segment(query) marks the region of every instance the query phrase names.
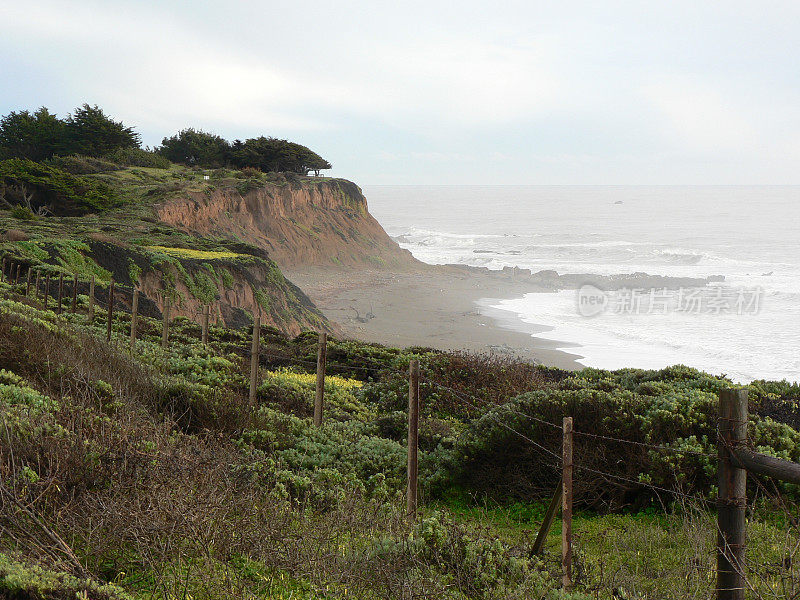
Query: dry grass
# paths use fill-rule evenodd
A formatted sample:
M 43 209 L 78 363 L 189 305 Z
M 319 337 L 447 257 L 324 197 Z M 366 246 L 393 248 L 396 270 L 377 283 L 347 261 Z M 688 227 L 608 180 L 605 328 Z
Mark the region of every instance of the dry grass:
M 24 232 L 20 230 L 16 229 L 9 229 L 4 233 L 0 235 L 0 241 L 16 242 L 21 241 L 26 241 L 30 239 L 28 235 Z
M 0 314 L 0 367 L 24 377 L 32 387 L 60 401 L 54 412 L 29 413 L 23 426 L 7 425 L 0 439 L 0 478 L 2 482 L 0 512 L 3 547 L 40 560 L 51 567 L 109 581 L 134 572 L 159 597 L 174 597 L 190 579 L 198 597 L 240 597 L 255 583 L 234 570 L 230 561 L 255 559 L 264 567 L 285 570 L 314 582 L 338 582 L 351 589 L 370 588 L 379 576 L 387 590 L 395 590 L 393 573 L 365 570 L 364 556 L 352 551 L 354 537 L 369 539 L 377 532 L 388 535 L 406 530 L 398 502 L 372 502 L 356 488 L 343 495 L 339 504 L 311 517 L 313 509 L 275 492 L 269 473 L 240 451 L 225 429 L 185 432 L 178 415 L 164 406 L 158 374 L 136 362 L 123 350 L 117 349 L 94 337 L 76 332 L 53 333 L 8 314 Z

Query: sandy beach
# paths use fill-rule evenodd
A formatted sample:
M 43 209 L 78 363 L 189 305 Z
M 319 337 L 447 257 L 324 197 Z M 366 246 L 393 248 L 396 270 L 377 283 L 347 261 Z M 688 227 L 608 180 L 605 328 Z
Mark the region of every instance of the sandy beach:
M 286 275 L 306 293 L 331 321 L 335 322 L 345 337 L 402 347 L 423 346 L 444 350 L 465 350 L 511 354 L 542 364 L 567 369 L 583 368 L 575 361 L 578 356 L 555 349 L 561 343 L 535 338 L 535 326 L 527 333 L 503 327 L 504 318 L 508 323 L 514 317 L 507 312 L 489 308 L 492 300 L 518 297 L 528 292 L 546 290 L 529 282 L 446 267 L 427 267 L 412 272 L 348 271 L 320 269 L 287 270 Z

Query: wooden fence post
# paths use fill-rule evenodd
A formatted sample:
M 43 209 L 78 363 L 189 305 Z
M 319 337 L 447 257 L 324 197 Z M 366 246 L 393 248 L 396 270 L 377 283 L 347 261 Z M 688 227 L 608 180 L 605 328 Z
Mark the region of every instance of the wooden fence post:
M 164 305 L 162 315 L 163 319 L 162 330 L 162 348 L 167 350 L 169 342 L 169 329 L 170 325 L 171 303 L 169 299 L 166 299 Z
M 30 265 L 27 270 L 26 285 L 26 290 L 25 294 L 27 298 L 30 295 L 31 279 L 31 270 Z
M 78 277 L 76 273 L 73 282 L 73 290 L 71 308 L 71 312 L 74 313 L 77 311 L 77 297 L 78 281 Z
M 553 496 L 544 516 L 543 521 L 532 549 L 533 555 L 539 555 L 543 551 L 547 536 L 551 528 L 555 516 L 561 504 L 561 500 L 563 491 L 563 479 L 559 479 Z
M 94 320 L 95 296 L 95 277 L 96 276 L 92 275 L 90 280 L 89 293 L 89 297 L 88 320 L 89 324 L 92 324 Z
M 323 419 L 325 374 L 326 364 L 327 340 L 327 334 L 323 332 L 319 333 L 317 360 L 316 389 L 313 422 L 315 426 L 321 426 Z
M 419 412 L 420 405 L 419 396 L 419 360 L 411 360 L 409 367 L 408 424 L 407 478 L 407 515 L 412 521 L 416 520 L 418 504 L 418 452 Z
M 717 561 L 717 600 L 745 600 L 745 537 L 746 481 L 747 473 L 737 461 L 733 461 L 731 453 L 746 442 L 748 417 L 748 393 L 746 389 L 722 389 L 719 398 L 718 446 L 719 480 Z
M 56 313 L 60 315 L 62 311 L 63 289 L 63 273 L 60 273 L 59 277 L 58 296 L 58 301 L 56 309 Z
M 131 321 L 130 342 L 132 351 L 135 347 L 137 332 L 138 306 L 139 300 L 139 290 L 134 288 L 133 293 L 131 309 Z
M 562 569 L 563 573 L 562 586 L 566 592 L 572 588 L 572 515 L 573 493 L 572 479 L 573 473 L 573 417 L 563 417 L 563 432 L 562 497 Z
M 205 305 L 203 309 L 202 321 L 202 325 L 201 342 L 204 346 L 208 344 L 208 339 L 210 316 L 210 305 Z
M 737 466 L 742 468 L 749 472 L 791 483 L 796 485 L 800 485 L 800 464 L 759 453 L 744 447 L 741 447 L 735 451 L 733 458 Z
M 16 268 L 16 272 L 14 282 L 15 286 L 19 283 L 20 271 L 21 267 L 21 263 L 17 263 Z
M 35 285 L 36 290 L 35 295 L 35 299 L 38 301 L 40 297 L 40 281 L 41 269 L 37 268 L 36 272 Z
M 108 307 L 107 330 L 107 341 L 110 342 L 112 333 L 113 308 L 114 300 L 114 280 L 112 277 L 110 284 L 108 298 Z
M 48 306 L 50 286 L 50 273 L 48 272 L 46 276 L 46 280 L 44 294 L 44 309 L 47 310 Z
M 0 281 L 6 281 L 6 266 L 7 260 L 5 256 L 4 256 L 2 260 L 2 269 L 0 272 Z
M 251 352 L 250 377 L 249 401 L 251 406 L 255 407 L 257 391 L 259 360 L 260 336 L 260 314 L 256 314 L 253 318 L 254 319 Z

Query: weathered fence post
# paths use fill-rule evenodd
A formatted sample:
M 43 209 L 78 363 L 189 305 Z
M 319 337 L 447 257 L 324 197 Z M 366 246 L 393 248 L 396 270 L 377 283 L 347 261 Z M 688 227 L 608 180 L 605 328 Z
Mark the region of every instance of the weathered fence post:
M 41 269 L 37 268 L 36 272 L 35 285 L 36 292 L 35 293 L 35 299 L 38 301 L 40 297 L 40 281 Z
M 15 286 L 19 283 L 20 271 L 21 267 L 21 263 L 17 263 L 16 268 L 16 272 L 14 282 Z
M 418 504 L 418 449 L 419 415 L 420 402 L 419 397 L 419 360 L 411 360 L 409 367 L 408 424 L 407 478 L 407 515 L 412 521 L 416 520 Z
M 92 324 L 94 320 L 95 296 L 95 278 L 93 274 L 90 279 L 89 292 L 89 299 L 88 316 L 88 320 L 89 324 Z
M 132 351 L 135 347 L 137 332 L 138 304 L 139 302 L 139 293 L 138 289 L 134 289 L 133 293 L 131 309 L 131 321 L 130 342 Z
M 210 318 L 210 305 L 205 305 L 203 309 L 202 320 L 202 325 L 201 342 L 204 346 L 208 344 L 208 338 Z
M 25 294 L 27 298 L 30 295 L 31 279 L 31 270 L 30 265 L 27 270 L 26 283 L 26 290 Z
M 315 426 L 321 426 L 323 419 L 324 397 L 325 370 L 326 366 L 327 340 L 327 334 L 323 332 L 319 334 L 317 359 L 316 388 L 313 422 Z
M 44 294 L 44 309 L 47 310 L 48 306 L 50 286 L 50 273 L 48 272 L 46 276 L 46 280 Z
M 543 521 L 532 549 L 533 555 L 539 555 L 543 551 L 547 536 L 550 530 L 555 516 L 561 504 L 561 500 L 563 491 L 563 479 L 559 479 L 555 491 L 544 516 Z
M 112 327 L 113 314 L 114 294 L 114 280 L 112 277 L 110 284 L 108 298 L 108 307 L 107 330 L 107 341 L 111 341 Z
M 77 297 L 78 281 L 78 277 L 76 273 L 73 282 L 73 290 L 71 308 L 71 312 L 74 313 L 77 311 Z
M 563 428 L 562 499 L 562 566 L 563 574 L 562 585 L 565 590 L 570 590 L 572 586 L 572 515 L 573 493 L 572 479 L 573 475 L 573 417 L 563 417 Z
M 4 256 L 2 260 L 2 269 L 0 272 L 0 281 L 6 281 L 6 268 L 7 258 Z
M 170 315 L 171 311 L 171 303 L 169 299 L 165 299 L 164 306 L 162 314 L 163 319 L 162 328 L 162 349 L 168 349 L 169 339 Z
M 61 314 L 62 310 L 63 290 L 63 273 L 60 273 L 59 277 L 58 296 L 58 300 L 56 310 L 56 314 Z
M 747 473 L 736 460 L 732 460 L 732 453 L 745 443 L 747 436 L 748 410 L 748 393 L 746 389 L 722 389 L 719 398 L 718 449 L 719 479 L 717 562 L 717 600 L 745 600 L 745 537 L 746 481 Z
M 249 401 L 251 406 L 256 406 L 256 401 L 258 378 L 259 358 L 260 336 L 260 314 L 256 314 L 253 318 L 254 319 L 251 352 L 250 377 Z

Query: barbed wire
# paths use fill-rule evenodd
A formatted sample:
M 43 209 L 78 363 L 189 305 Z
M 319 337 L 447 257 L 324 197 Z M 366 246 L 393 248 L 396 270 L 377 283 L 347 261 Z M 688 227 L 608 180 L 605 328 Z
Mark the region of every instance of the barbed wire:
M 575 469 L 618 481 L 700 503 L 705 506 L 711 506 L 712 502 L 700 496 L 692 495 L 676 490 L 587 466 L 575 461 L 573 465 Z M 643 442 L 606 435 L 574 430 L 574 435 L 617 442 L 667 452 L 707 457 L 714 457 L 709 453 Z M 484 414 L 502 427 L 526 442 L 542 453 L 556 461 L 549 460 L 542 462 L 545 466 L 557 470 L 561 470 L 561 456 L 503 421 L 492 410 Z M 768 498 L 779 505 L 793 527 L 798 527 L 797 519 L 789 510 L 782 495 L 773 480 L 774 492 L 769 490 L 758 474 L 748 471 L 753 477 L 756 484 Z M 375 358 L 344 350 L 348 359 L 355 359 L 375 366 L 351 365 L 335 363 L 337 367 L 354 370 L 375 371 L 379 374 L 393 369 Z M 479 411 L 486 410 L 476 405 L 484 401 L 474 396 L 422 376 L 419 381 L 449 392 L 473 409 Z M 497 411 L 505 411 L 534 421 L 560 431 L 562 426 L 533 415 L 525 413 L 507 405 L 496 405 Z M 290 363 L 316 366 L 317 362 L 302 358 L 265 352 L 261 352 L 261 356 Z M 183 309 L 184 312 L 205 315 L 206 311 Z M 95 299 L 96 305 L 100 308 L 107 307 L 107 302 Z M 36 298 L 39 294 L 39 287 L 36 287 Z M 748 580 L 747 585 L 756 592 Z M 73 280 L 67 285 L 75 285 Z M 124 286 L 133 291 L 132 286 Z
M 677 448 L 588 432 L 576 429 L 572 431 L 575 435 L 627 444 L 665 452 L 715 458 L 712 454 L 694 450 Z M 347 356 L 374 365 L 373 367 L 358 365 L 334 363 L 338 368 L 368 372 L 375 370 L 379 373 L 385 372 L 391 368 L 371 357 L 346 351 Z M 655 490 L 689 497 L 684 494 L 645 482 L 575 464 L 577 467 L 599 475 L 613 478 L 622 481 L 651 488 Z M 469 399 L 479 403 L 483 400 L 465 393 L 422 376 L 419 380 L 451 393 L 474 410 L 483 410 Z M 546 454 L 560 460 L 559 455 L 499 419 L 491 411 L 485 414 L 500 425 Z M 524 413 L 506 404 L 497 405 L 497 409 L 521 416 L 557 430 L 562 429 L 560 425 L 530 414 Z M 270 359 L 317 367 L 317 362 L 297 357 L 262 352 L 261 355 Z M 183 307 L 182 312 L 205 316 L 206 312 Z M 114 283 L 115 290 L 120 288 L 132 291 L 137 288 Z M 107 308 L 108 303 L 96 298 L 95 302 L 98 308 Z M 782 502 L 781 498 L 771 495 L 773 500 Z M 756 479 L 759 484 L 769 496 L 768 490 Z M 69 284 L 74 286 L 75 278 Z M 39 289 L 37 286 L 36 290 L 38 298 Z
M 800 519 L 789 510 L 783 495 L 778 488 L 775 479 L 771 477 L 768 478 L 773 485 L 774 491 L 770 491 L 762 480 L 762 475 L 751 470 L 739 461 L 741 469 L 745 470 L 761 491 L 774 503 L 779 506 L 790 524 L 795 528 L 800 528 Z M 728 439 L 724 436 L 720 434 L 718 429 L 718 439 L 730 455 L 735 456 L 735 449 Z M 752 448 L 753 446 L 752 440 L 748 436 L 745 440 L 745 444 Z
M 561 461 L 561 456 L 522 433 L 516 430 L 496 417 L 490 411 L 484 416 L 487 416 L 506 429 L 518 436 L 543 452 L 552 456 Z M 420 375 L 420 380 L 440 388 L 445 389 L 456 395 L 460 399 L 468 405 L 476 410 L 481 410 L 469 401 L 464 395 L 449 387 L 438 383 Z M 560 469 L 560 466 L 555 468 Z
M 683 493 L 677 490 L 655 485 L 647 482 L 626 477 L 587 467 L 576 461 L 572 464 L 576 468 L 614 479 L 687 499 L 700 501 L 708 505 L 712 503 L 704 498 Z M 560 461 L 563 457 L 548 449 L 495 417 L 491 411 L 484 414 L 500 425 L 541 450 L 554 457 Z M 481 410 L 469 401 L 467 395 L 452 388 L 438 383 L 424 377 L 419 377 L 428 383 L 451 392 L 468 405 L 477 410 Z M 557 429 L 562 430 L 563 426 L 523 413 L 517 413 L 522 416 L 533 419 Z M 614 441 L 631 441 L 620 438 L 613 438 L 609 436 L 601 436 L 597 434 L 590 434 L 594 437 L 605 437 Z M 498 410 L 508 410 L 515 412 L 506 405 L 497 405 Z M 647 446 L 655 446 L 639 442 L 635 443 Z M 561 466 L 548 465 L 561 470 Z M 469 395 L 473 400 L 481 401 L 473 396 Z M 667 446 L 663 449 L 676 450 Z M 704 456 L 711 456 L 705 453 L 698 453 Z M 573 433 L 580 433 L 574 430 Z
M 574 429 L 572 434 L 583 436 L 630 444 L 651 449 L 682 454 L 688 454 L 710 458 L 716 458 L 715 455 L 704 452 L 686 449 L 673 448 L 673 447 L 647 443 L 599 434 L 595 434 Z M 495 405 L 497 410 L 503 410 L 534 421 L 560 431 L 563 429 L 563 426 L 546 420 L 517 410 L 507 404 Z M 432 382 L 439 387 L 447 390 L 464 400 L 465 394 L 451 387 Z M 468 395 L 473 399 L 479 402 L 481 400 L 472 395 Z M 475 410 L 480 410 L 476 405 L 470 404 Z
M 712 502 L 700 496 L 695 496 L 681 492 L 680 491 L 659 486 L 646 482 L 615 474 L 610 473 L 582 465 L 578 462 L 573 462 L 573 467 L 585 471 L 601 476 L 644 487 L 670 494 L 687 499 L 698 501 L 707 505 L 713 505 Z
M 631 440 L 600 434 L 591 433 L 577 430 L 572 431 L 576 435 L 600 439 L 644 447 L 650 449 L 658 450 L 680 454 L 686 454 L 711 458 L 716 458 L 715 454 L 689 449 L 674 448 L 674 447 Z

